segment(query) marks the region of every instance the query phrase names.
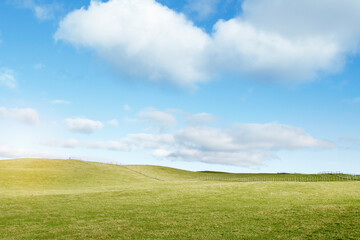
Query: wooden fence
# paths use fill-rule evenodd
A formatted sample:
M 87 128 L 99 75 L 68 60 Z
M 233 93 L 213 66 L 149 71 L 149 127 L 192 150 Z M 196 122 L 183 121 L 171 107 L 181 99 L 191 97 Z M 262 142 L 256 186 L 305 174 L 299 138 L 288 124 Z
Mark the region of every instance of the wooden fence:
M 356 175 L 316 175 L 310 176 L 312 175 L 302 176 L 283 176 L 276 176 L 270 177 L 272 176 L 260 177 L 238 177 L 230 176 L 232 177 L 220 176 L 203 176 L 199 177 L 199 180 L 208 181 L 220 181 L 243 182 L 337 182 L 356 181 L 360 181 L 360 176 Z

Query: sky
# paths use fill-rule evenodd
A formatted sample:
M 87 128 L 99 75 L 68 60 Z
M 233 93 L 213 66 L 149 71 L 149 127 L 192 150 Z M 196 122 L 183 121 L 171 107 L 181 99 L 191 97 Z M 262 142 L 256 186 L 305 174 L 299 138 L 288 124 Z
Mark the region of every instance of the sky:
M 146 164 L 167 166 L 196 171 L 203 170 L 238 172 L 275 172 L 308 173 L 329 172 L 360 173 L 360 3 L 356 0 L 169 0 L 111 0 L 107 1 L 33 0 L 2 0 L 0 4 L 0 159 L 28 157 L 69 158 L 119 164 Z

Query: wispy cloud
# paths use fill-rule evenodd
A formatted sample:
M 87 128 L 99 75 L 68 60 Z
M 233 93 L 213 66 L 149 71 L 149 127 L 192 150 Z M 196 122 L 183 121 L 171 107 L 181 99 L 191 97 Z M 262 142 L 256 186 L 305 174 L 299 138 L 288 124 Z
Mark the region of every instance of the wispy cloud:
M 99 121 L 95 121 L 90 119 L 82 118 L 69 118 L 65 120 L 65 121 L 67 128 L 71 131 L 85 134 L 89 134 L 93 133 L 98 130 L 102 128 L 103 128 L 103 124 Z
M 185 11 L 196 14 L 198 19 L 201 20 L 203 20 L 207 18 L 215 13 L 217 9 L 217 5 L 219 4 L 219 0 L 188 0 L 187 3 L 184 8 L 185 8 Z
M 149 108 L 142 111 L 138 114 L 138 116 L 144 119 L 156 127 L 157 127 L 160 132 L 175 127 L 177 122 L 175 117 L 170 113 L 158 110 L 158 109 L 153 108 Z
M 210 123 L 213 123 L 217 121 L 218 119 L 219 118 L 211 114 L 203 112 L 204 113 L 193 114 L 187 117 L 186 122 L 190 125 L 202 125 Z
M 52 3 L 48 4 L 41 4 L 39 3 L 35 0 L 16 0 L 12 2 L 11 3 L 20 8 L 25 8 L 31 10 L 34 14 L 35 17 L 40 20 L 46 20 L 53 19 L 55 16 L 55 12 L 59 10 L 60 6 L 57 2 L 53 1 Z
M 15 72 L 11 69 L 5 68 L 0 68 L 0 85 L 10 88 L 14 88 L 18 85 L 17 84 L 15 76 Z
M 31 157 L 48 158 L 55 157 L 51 153 L 43 151 L 37 151 L 29 149 L 21 148 L 5 144 L 0 144 L 0 158 L 20 158 L 24 157 L 27 158 Z
M 41 63 L 36 63 L 38 64 L 34 64 L 33 68 L 36 70 L 40 70 L 46 67 L 45 66 L 45 65 Z
M 131 110 L 131 109 L 130 105 L 126 104 L 124 104 L 123 107 L 124 110 L 127 111 Z
M 353 150 L 360 150 L 360 139 L 359 139 L 355 137 L 351 136 L 344 135 L 346 136 L 339 136 L 337 140 L 337 145 L 340 149 Z
M 214 163 L 244 166 L 248 166 L 260 164 L 267 160 L 278 158 L 276 152 L 280 150 L 286 150 L 290 151 L 298 149 L 317 148 L 332 148 L 336 145 L 329 141 L 316 139 L 299 128 L 281 124 L 269 123 L 267 124 L 237 124 L 229 128 L 187 127 L 179 130 L 172 134 L 149 134 L 143 133 L 131 134 L 117 141 L 98 141 L 94 142 L 88 141 L 67 140 L 63 142 L 59 141 L 49 145 L 57 147 L 78 147 L 106 149 L 116 151 L 141 151 L 146 150 L 151 151 L 153 156 L 171 160 L 192 161 L 199 161 L 207 163 Z
M 0 119 L 11 119 L 15 120 L 28 124 L 35 125 L 39 123 L 39 119 L 38 114 L 36 110 L 31 108 L 10 108 L 0 107 Z
M 360 103 L 360 97 L 354 97 L 356 98 L 344 99 L 344 102 L 349 103 Z
M 71 104 L 71 102 L 66 100 L 58 99 L 54 100 L 52 100 L 51 103 L 52 104 L 56 105 L 61 104 Z
M 118 124 L 118 120 L 114 119 L 110 120 L 106 123 L 112 126 L 118 126 L 119 122 Z
M 80 147 L 81 145 L 80 141 L 79 141 L 75 139 L 70 139 L 66 140 L 62 140 L 64 141 L 57 140 L 49 141 L 41 143 L 46 146 L 55 147 L 67 148 L 71 148 Z

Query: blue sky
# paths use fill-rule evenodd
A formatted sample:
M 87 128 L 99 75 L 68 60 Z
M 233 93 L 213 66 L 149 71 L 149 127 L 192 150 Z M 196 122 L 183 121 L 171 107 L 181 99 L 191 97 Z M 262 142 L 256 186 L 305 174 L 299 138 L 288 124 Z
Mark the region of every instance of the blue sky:
M 291 1 L 249 0 L 212 0 L 156 1 L 152 0 L 62 1 L 19 0 L 0 2 L 0 158 L 35 157 L 65 158 L 72 157 L 86 160 L 127 164 L 154 164 L 193 170 L 213 170 L 237 172 L 303 172 L 340 171 L 360 174 L 360 59 L 359 54 L 360 32 L 359 2 L 348 0 Z

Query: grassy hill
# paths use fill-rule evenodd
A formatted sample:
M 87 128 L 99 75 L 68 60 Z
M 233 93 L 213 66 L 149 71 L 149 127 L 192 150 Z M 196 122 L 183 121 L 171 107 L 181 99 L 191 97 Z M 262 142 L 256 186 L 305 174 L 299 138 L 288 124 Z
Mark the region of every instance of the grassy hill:
M 331 175 L 257 174 L 234 174 L 214 172 L 193 172 L 158 166 L 116 165 L 70 160 L 28 159 L 0 160 L 0 239 L 360 239 L 360 181 L 348 181 L 348 175 L 335 176 L 346 181 L 341 182 Z M 289 180 L 306 176 L 310 182 L 294 182 Z M 332 182 L 311 182 L 320 178 L 333 177 Z M 275 178 L 283 181 L 273 182 Z
M 0 161 L 0 177 L 1 187 L 6 189 L 31 190 L 49 190 L 53 189 L 60 190 L 81 189 L 116 186 L 144 182 L 152 182 L 152 180 L 145 176 L 132 171 L 125 167 L 121 166 L 74 160 L 42 159 L 18 159 L 10 160 Z

